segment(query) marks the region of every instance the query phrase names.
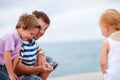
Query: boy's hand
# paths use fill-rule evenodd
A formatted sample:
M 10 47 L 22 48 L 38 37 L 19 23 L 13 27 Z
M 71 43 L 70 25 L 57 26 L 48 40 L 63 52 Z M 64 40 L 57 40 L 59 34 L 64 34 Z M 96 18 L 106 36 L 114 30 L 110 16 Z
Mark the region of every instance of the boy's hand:
M 13 73 L 14 74 L 10 74 L 9 76 L 10 80 L 18 80 L 18 79 L 17 75 Z

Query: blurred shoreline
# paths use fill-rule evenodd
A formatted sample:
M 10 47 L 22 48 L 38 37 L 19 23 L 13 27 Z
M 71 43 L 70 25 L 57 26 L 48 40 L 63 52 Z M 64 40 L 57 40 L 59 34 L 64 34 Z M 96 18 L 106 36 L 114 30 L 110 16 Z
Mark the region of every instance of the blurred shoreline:
M 64 76 L 60 77 L 48 78 L 48 80 L 102 80 L 103 76 L 101 72 L 92 72 L 88 73 L 83 73 L 71 75 Z

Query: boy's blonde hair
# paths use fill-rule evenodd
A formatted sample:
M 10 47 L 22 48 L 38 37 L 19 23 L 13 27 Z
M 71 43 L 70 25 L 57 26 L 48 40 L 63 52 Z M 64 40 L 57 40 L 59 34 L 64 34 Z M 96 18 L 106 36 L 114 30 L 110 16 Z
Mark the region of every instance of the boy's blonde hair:
M 22 15 L 19 17 L 19 20 L 16 26 L 16 30 L 17 29 L 21 27 L 21 25 L 23 25 L 25 30 L 28 30 L 36 28 L 40 29 L 41 27 L 37 19 L 34 15 L 30 14 L 26 14 L 26 13 Z
M 116 30 L 120 30 L 120 14 L 117 10 L 113 9 L 108 9 L 101 15 L 100 20 L 100 22 L 104 24 L 106 24 L 110 26 L 114 29 Z

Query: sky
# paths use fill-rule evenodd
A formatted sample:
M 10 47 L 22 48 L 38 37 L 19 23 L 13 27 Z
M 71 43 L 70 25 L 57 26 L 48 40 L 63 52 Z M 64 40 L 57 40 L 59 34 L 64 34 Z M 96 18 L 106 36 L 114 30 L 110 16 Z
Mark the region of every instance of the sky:
M 101 34 L 98 22 L 99 20 L 99 18 L 103 11 L 107 9 L 113 8 L 119 11 L 120 11 L 120 0 L 1 0 L 0 3 L 0 34 L 2 35 L 6 33 L 10 29 L 15 27 L 17 23 L 19 16 L 23 14 L 24 13 L 30 13 L 35 10 L 43 11 L 50 17 L 51 23 L 49 27 L 44 36 L 39 39 L 40 42 L 68 42 L 73 41 L 92 40 L 99 40 L 104 38 Z

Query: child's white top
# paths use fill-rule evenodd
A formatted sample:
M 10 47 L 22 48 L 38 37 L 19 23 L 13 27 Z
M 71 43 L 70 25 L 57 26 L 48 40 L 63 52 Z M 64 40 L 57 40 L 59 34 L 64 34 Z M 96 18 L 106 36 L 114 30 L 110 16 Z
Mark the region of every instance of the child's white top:
M 108 55 L 108 69 L 106 69 L 106 72 L 104 76 L 104 80 L 120 80 L 120 42 L 118 41 L 116 41 L 110 38 L 107 38 L 109 45 L 110 49 Z

